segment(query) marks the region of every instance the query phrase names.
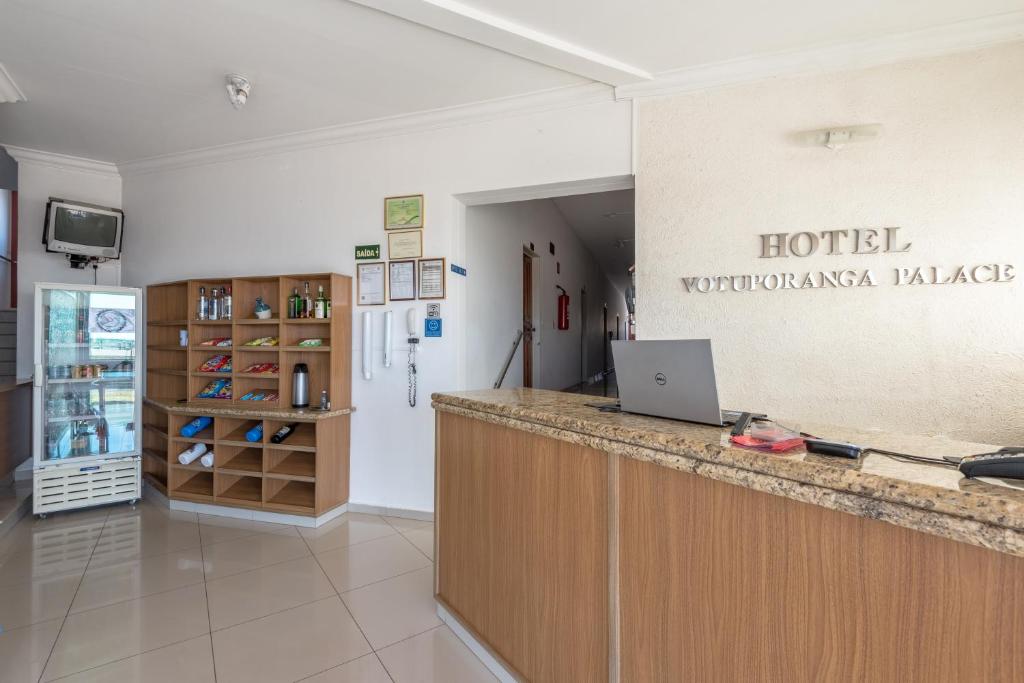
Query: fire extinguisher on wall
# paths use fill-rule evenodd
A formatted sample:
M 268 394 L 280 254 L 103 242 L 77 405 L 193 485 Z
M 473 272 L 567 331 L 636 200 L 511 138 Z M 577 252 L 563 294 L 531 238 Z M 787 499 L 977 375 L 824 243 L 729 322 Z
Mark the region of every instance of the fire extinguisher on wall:
M 563 287 L 555 285 L 561 292 L 557 299 L 557 330 L 569 330 L 569 296 Z

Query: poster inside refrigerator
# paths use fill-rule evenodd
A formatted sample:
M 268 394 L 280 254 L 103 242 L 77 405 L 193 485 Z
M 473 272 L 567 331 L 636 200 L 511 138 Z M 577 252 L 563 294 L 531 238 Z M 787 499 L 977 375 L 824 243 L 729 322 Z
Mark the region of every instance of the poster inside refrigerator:
M 137 371 L 141 335 L 135 319 L 141 319 L 141 290 L 132 288 L 51 284 L 36 284 L 35 295 L 33 450 L 34 454 L 34 513 L 41 516 L 45 513 L 124 501 L 136 502 L 141 496 L 141 436 L 137 428 L 141 423 L 141 373 Z

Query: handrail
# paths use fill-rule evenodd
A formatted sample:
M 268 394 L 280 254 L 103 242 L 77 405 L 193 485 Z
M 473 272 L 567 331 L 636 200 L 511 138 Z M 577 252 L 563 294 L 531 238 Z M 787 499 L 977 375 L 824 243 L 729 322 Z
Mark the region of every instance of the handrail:
M 521 329 L 516 331 L 517 332 L 511 348 L 505 360 L 502 368 L 493 386 L 494 390 L 500 388 L 509 368 L 515 353 L 523 337 L 523 330 Z

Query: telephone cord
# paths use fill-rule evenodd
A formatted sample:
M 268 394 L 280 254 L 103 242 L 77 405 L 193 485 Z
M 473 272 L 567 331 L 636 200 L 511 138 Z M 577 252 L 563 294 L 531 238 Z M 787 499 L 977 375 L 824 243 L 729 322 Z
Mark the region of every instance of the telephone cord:
M 417 389 L 416 382 L 416 375 L 417 373 L 415 359 L 415 345 L 410 343 L 408 355 L 408 402 L 410 407 L 416 407 L 416 393 Z

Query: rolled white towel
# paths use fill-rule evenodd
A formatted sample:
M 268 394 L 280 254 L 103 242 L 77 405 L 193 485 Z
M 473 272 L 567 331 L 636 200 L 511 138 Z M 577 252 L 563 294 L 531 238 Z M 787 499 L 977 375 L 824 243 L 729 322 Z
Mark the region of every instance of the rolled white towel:
M 205 467 L 209 468 L 213 466 L 214 462 L 214 453 L 211 451 L 203 455 L 200 459 L 201 464 Z
M 182 465 L 186 465 L 190 464 L 207 452 L 207 446 L 202 443 L 195 443 L 186 450 L 179 454 L 178 459 Z

